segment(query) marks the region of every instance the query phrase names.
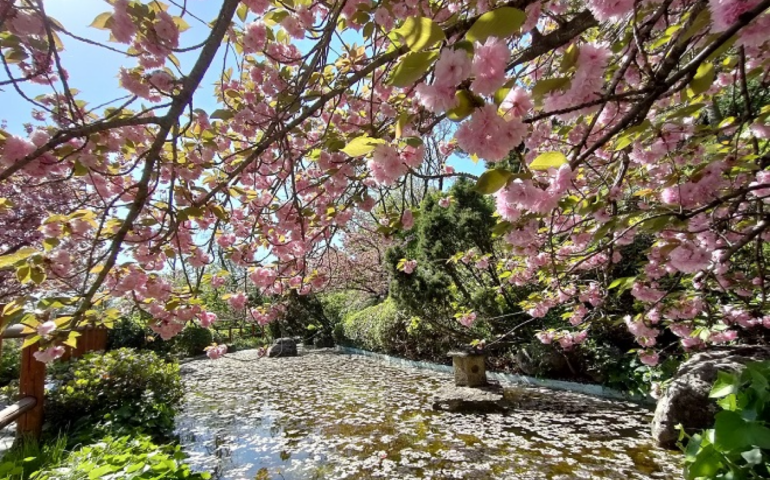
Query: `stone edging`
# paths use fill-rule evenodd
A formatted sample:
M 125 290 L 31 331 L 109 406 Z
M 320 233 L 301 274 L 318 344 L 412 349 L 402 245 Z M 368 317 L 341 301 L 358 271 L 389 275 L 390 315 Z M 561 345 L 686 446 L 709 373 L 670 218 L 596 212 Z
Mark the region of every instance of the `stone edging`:
M 594 384 L 585 384 L 559 380 L 541 379 L 527 376 L 488 371 L 487 375 L 490 380 L 495 380 L 501 383 L 516 384 L 537 387 L 542 387 L 557 390 L 573 392 L 606 399 L 628 401 L 646 406 L 654 406 L 656 402 L 652 397 L 626 394 L 620 391 Z M 387 363 L 412 368 L 423 369 L 452 374 L 453 368 L 447 365 L 441 365 L 423 361 L 414 361 L 349 347 L 337 346 L 336 351 L 345 354 L 354 354 L 376 359 Z

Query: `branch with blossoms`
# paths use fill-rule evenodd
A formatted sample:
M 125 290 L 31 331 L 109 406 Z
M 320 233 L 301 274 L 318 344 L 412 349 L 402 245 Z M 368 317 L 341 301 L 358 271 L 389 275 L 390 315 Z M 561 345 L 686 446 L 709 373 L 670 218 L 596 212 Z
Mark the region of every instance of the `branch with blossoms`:
M 629 286 L 638 302 L 630 327 L 646 350 L 663 327 L 682 335 L 688 349 L 731 336 L 717 333 L 765 324 L 764 220 L 768 110 L 752 89 L 768 87 L 767 0 L 639 3 L 633 1 L 543 2 L 524 0 L 478 4 L 460 2 L 304 2 L 291 7 L 266 0 L 224 0 L 215 20 L 203 40 L 183 46 L 189 19 L 200 19 L 184 5 L 118 0 L 91 25 L 107 32 L 120 49 L 77 35 L 47 16 L 43 2 L 1 0 L 3 83 L 30 103 L 35 121 L 28 131 L 0 131 L 0 184 L 11 184 L 27 177 L 42 185 L 59 182 L 90 194 L 85 224 L 71 213 L 40 220 L 46 226 L 43 244 L 0 255 L 0 265 L 45 292 L 54 263 L 71 257 L 65 246 L 74 235 L 90 244 L 72 302 L 45 313 L 57 315 L 57 329 L 42 340 L 46 347 L 69 340 L 69 328 L 100 320 L 99 308 L 113 298 L 128 298 L 153 315 L 158 329 L 171 334 L 190 321 L 211 324 L 214 320 L 193 299 L 218 245 L 230 262 L 245 270 L 256 288 L 265 294 L 308 293 L 325 287 L 317 266 L 335 247 L 335 235 L 355 233 L 351 220 L 394 192 L 401 192 L 402 204 L 388 229 L 398 229 L 415 184 L 472 175 L 426 170 L 426 135 L 453 120 L 451 150 L 497 166 L 477 178 L 477 189 L 495 196 L 506 252 L 491 266 L 512 284 L 542 284 L 542 293 L 522 303 L 536 317 L 554 309 L 575 310 L 569 339 L 584 339 L 582 318 L 602 318 L 601 298 L 611 291 L 613 266 L 622 261 L 622 248 L 647 235 L 656 237 L 643 265 Z M 123 91 L 114 102 L 89 109 L 80 98 L 59 55 L 65 40 L 125 54 L 126 64 L 116 73 Z M 743 110 L 715 122 L 707 112 L 731 91 L 745 98 Z M 4 313 L 34 328 L 40 323 L 26 296 L 19 296 Z M 199 87 L 218 57 L 223 63 L 214 92 Z M 191 273 L 178 285 L 163 279 L 167 267 Z M 213 112 L 197 108 L 204 94 L 219 102 Z M 174 54 L 196 52 L 197 58 L 188 66 Z M 48 90 L 46 95 L 29 95 L 31 85 Z M 346 45 L 345 33 L 355 36 L 362 45 Z M 514 169 L 503 166 L 512 153 L 518 159 Z

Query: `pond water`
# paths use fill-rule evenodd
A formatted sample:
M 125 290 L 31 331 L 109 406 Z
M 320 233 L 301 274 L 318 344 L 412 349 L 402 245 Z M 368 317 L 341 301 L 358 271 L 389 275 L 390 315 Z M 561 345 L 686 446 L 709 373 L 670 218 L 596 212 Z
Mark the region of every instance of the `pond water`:
M 677 456 L 654 447 L 647 434 L 651 412 L 629 403 L 602 400 L 582 395 L 536 388 L 515 387 L 505 393 L 515 407 L 506 413 L 450 412 L 433 410 L 434 393 L 452 384 L 449 374 L 393 366 L 366 357 L 319 351 L 292 358 L 258 359 L 256 351 L 242 351 L 216 361 L 204 360 L 191 362 L 181 367 L 188 390 L 176 430 L 195 470 L 212 472 L 213 478 L 225 480 L 440 479 L 562 480 L 571 479 L 681 479 Z

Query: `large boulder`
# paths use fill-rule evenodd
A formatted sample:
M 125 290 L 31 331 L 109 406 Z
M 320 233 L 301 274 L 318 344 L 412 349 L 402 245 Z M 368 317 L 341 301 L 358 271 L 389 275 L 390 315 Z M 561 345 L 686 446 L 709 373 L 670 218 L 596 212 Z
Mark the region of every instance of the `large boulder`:
M 271 358 L 280 357 L 290 357 L 297 356 L 298 353 L 297 348 L 297 344 L 295 340 L 291 338 L 278 338 L 268 350 L 267 356 Z
M 716 414 L 720 409 L 709 395 L 719 371 L 739 372 L 750 362 L 770 359 L 770 347 L 754 346 L 743 346 L 739 347 L 726 347 L 697 354 L 680 366 L 663 396 L 659 399 L 652 425 L 652 435 L 660 447 L 675 449 L 679 433 L 676 427 L 680 423 L 689 435 L 713 426 Z

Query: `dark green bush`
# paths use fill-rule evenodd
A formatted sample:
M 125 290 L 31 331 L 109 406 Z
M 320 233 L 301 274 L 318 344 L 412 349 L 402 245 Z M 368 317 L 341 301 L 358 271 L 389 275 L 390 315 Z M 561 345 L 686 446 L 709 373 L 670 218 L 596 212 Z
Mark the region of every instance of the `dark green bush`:
M 364 309 L 356 313 L 346 316 L 342 324 L 342 331 L 336 333 L 338 343 L 377 352 L 415 359 L 425 359 L 443 362 L 446 361 L 446 352 L 459 343 L 438 326 L 415 317 L 408 317 L 398 309 L 394 300 L 389 298 L 382 303 Z
M 117 437 L 109 436 L 96 443 L 82 447 L 59 462 L 32 474 L 29 478 L 33 480 L 91 480 L 106 478 L 126 480 L 137 479 L 169 480 L 174 479 L 201 480 L 209 479 L 210 475 L 206 473 L 200 474 L 192 472 L 189 466 L 183 463 L 185 456 L 180 450 L 180 446 L 156 445 L 146 434 Z
M 266 346 L 268 342 L 265 338 L 261 337 L 239 337 L 234 339 L 232 343 L 228 344 L 228 351 L 232 352 L 253 349 L 255 349 Z
M 71 362 L 65 372 L 55 376 L 60 385 L 48 392 L 46 400 L 46 420 L 53 431 L 84 427 L 106 421 L 114 427 L 134 428 L 160 436 L 173 432 L 175 411 L 184 393 L 178 364 L 166 362 L 152 352 L 138 352 L 127 349 L 120 349 L 104 354 L 91 354 Z
M 20 349 L 21 341 L 17 340 L 4 340 L 2 344 L 2 353 L 0 356 L 0 386 L 8 385 L 12 381 L 19 379 L 21 362 L 21 353 Z
M 740 375 L 731 373 L 720 372 L 710 395 L 723 410 L 716 415 L 714 427 L 690 437 L 684 450 L 685 456 L 685 478 L 689 480 L 770 479 L 770 361 L 749 363 Z
M 345 318 L 343 322 L 345 336 L 356 346 L 367 350 L 390 353 L 395 349 L 394 340 L 398 337 L 400 332 L 405 331 L 405 319 L 398 312 L 394 301 L 389 298 L 383 303 L 366 308 Z
M 185 356 L 195 356 L 203 354 L 205 348 L 213 343 L 213 338 L 211 330 L 192 324 L 188 324 L 181 332 L 171 340 L 173 343 L 173 351 Z
M 146 326 L 145 321 L 137 316 L 120 318 L 108 333 L 108 340 L 107 349 L 112 350 L 123 348 L 131 348 L 139 350 L 150 350 L 167 357 L 171 352 L 173 345 L 172 341 L 164 341 L 157 336 L 150 328 Z

